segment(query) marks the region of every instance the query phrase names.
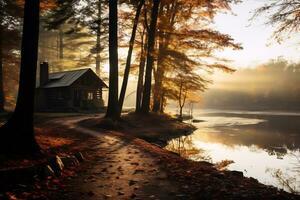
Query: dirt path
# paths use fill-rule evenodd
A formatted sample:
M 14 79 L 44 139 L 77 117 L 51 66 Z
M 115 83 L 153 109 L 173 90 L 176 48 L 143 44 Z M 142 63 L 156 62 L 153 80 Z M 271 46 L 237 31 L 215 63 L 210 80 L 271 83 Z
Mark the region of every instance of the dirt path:
M 118 137 L 110 135 L 104 131 L 100 133 L 86 128 L 80 127 L 76 124 L 81 120 L 87 119 L 92 117 L 80 117 L 76 118 L 66 118 L 49 122 L 66 126 L 70 131 L 75 131 L 90 135 L 95 137 L 95 143 L 90 147 L 94 155 L 92 160 L 90 160 L 84 164 L 84 171 L 80 173 L 75 177 L 67 181 L 65 190 L 53 196 L 52 199 L 112 199 L 161 199 L 165 200 L 172 199 L 187 199 L 180 192 L 180 187 L 168 179 L 167 174 L 154 157 L 137 146 L 132 144 L 130 140 L 125 140 Z

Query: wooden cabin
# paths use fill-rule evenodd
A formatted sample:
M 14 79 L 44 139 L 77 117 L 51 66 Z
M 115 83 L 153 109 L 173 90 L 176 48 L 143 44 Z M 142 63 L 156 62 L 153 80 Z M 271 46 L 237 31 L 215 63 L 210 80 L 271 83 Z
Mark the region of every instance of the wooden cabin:
M 95 110 L 95 111 L 104 106 L 104 102 L 102 96 L 103 89 L 109 87 L 89 68 L 70 71 L 66 71 L 54 73 L 49 73 L 49 68 L 48 63 L 45 62 L 40 65 L 40 77 L 37 82 L 36 93 L 35 106 L 37 111 L 48 111 L 63 112 L 70 111 L 91 110 Z

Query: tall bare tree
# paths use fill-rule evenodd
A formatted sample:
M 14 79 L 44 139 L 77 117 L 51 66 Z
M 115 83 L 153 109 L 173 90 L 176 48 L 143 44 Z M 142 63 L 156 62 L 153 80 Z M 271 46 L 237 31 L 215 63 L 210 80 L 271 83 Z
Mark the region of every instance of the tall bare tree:
M 136 36 L 137 29 L 141 12 L 145 2 L 145 0 L 140 0 L 139 2 L 138 0 L 138 5 L 136 10 L 136 14 L 134 20 L 134 22 L 131 35 L 131 39 L 130 39 L 128 52 L 125 69 L 124 73 L 122 86 L 119 99 L 119 115 L 121 115 L 121 113 L 123 105 L 127 87 L 129 76 L 131 64 L 131 60 L 133 51 L 134 44 Z
M 107 110 L 106 117 L 115 120 L 119 118 L 118 89 L 118 0 L 110 0 L 109 3 L 109 66 L 110 64 L 109 73 L 109 91 L 108 106 Z
M 150 110 L 151 88 L 152 82 L 152 75 L 154 60 L 154 49 L 155 43 L 156 31 L 158 16 L 159 8 L 161 1 L 159 0 L 153 0 L 153 4 L 151 16 L 151 21 L 149 29 L 147 47 L 147 62 L 146 66 L 145 79 L 142 104 L 141 111 L 141 112 L 145 114 L 148 114 Z
M 145 68 L 146 60 L 147 44 L 146 46 L 147 38 L 147 31 L 145 25 L 144 25 L 142 29 L 141 36 L 141 45 L 140 56 L 139 69 L 137 86 L 136 95 L 136 107 L 135 112 L 138 113 L 141 111 L 141 107 L 143 88 L 144 80 Z

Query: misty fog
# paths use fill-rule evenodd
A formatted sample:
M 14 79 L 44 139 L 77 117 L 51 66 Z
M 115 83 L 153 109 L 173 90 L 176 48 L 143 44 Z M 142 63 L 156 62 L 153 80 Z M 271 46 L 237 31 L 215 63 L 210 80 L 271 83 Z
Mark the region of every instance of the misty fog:
M 234 74 L 226 75 L 227 78 L 220 81 L 214 86 L 203 94 L 203 101 L 201 107 L 208 108 L 228 109 L 271 110 L 291 110 L 293 109 L 300 110 L 300 63 L 290 63 L 284 59 L 278 58 L 280 59 L 272 60 L 267 63 L 259 65 L 253 68 L 241 69 L 237 70 Z

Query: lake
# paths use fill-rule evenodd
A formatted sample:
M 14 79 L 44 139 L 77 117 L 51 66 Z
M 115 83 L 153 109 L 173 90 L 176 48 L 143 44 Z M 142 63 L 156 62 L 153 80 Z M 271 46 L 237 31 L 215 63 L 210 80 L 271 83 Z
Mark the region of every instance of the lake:
M 166 149 L 176 152 L 189 159 L 196 160 L 205 160 L 214 163 L 220 163 L 223 161 L 234 161 L 226 168 L 229 170 L 235 170 L 242 171 L 246 177 L 253 177 L 257 179 L 262 183 L 275 186 L 290 192 L 300 192 L 300 113 L 288 112 L 263 112 L 241 111 L 198 110 L 194 112 L 194 119 L 204 121 L 197 123 L 193 123 L 198 129 L 189 136 L 186 136 L 169 141 Z M 192 123 L 190 120 L 186 122 Z

